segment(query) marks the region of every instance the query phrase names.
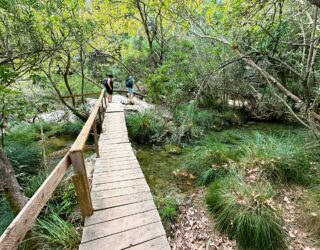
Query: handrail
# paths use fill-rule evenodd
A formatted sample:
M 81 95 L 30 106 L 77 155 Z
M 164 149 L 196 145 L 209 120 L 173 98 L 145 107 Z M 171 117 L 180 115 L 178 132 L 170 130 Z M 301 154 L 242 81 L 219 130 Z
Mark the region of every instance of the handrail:
M 94 136 L 97 155 L 98 157 L 98 146 L 96 124 L 96 117 L 99 112 L 100 124 L 102 121 L 100 108 L 106 108 L 106 101 L 104 97 L 104 89 L 101 93 L 88 119 L 70 150 L 58 164 L 19 213 L 10 224 L 0 237 L 0 250 L 9 250 L 16 249 L 25 235 L 30 229 L 43 208 L 62 179 L 70 165 L 72 164 L 74 168 L 74 175 L 72 176 L 72 180 L 75 186 L 77 197 L 83 217 L 92 214 L 92 207 L 88 184 L 88 180 L 86 174 L 83 153 L 83 149 L 92 127 L 94 132 Z M 87 202 L 89 204 L 83 204 L 83 202 Z M 91 205 L 91 211 L 88 205 Z
M 72 153 L 72 151 L 76 151 L 83 150 L 85 143 L 88 137 L 92 126 L 95 120 L 95 118 L 99 110 L 102 100 L 104 96 L 104 90 L 102 90 L 100 96 L 95 105 L 89 117 L 86 122 L 77 138 L 73 144 L 70 150 Z

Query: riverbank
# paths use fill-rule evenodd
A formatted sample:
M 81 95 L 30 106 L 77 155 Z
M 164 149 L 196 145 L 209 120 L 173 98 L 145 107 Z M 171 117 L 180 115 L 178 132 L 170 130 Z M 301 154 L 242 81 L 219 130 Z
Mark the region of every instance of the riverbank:
M 301 148 L 311 146 L 311 136 L 307 130 L 301 127 L 293 125 L 258 123 L 252 123 L 219 131 L 208 131 L 201 139 L 193 140 L 180 145 L 181 152 L 177 154 L 167 152 L 164 145 L 153 145 L 141 148 L 137 147 L 137 156 L 141 166 L 156 200 L 160 198 L 170 200 L 168 207 L 162 204 L 158 208 L 171 243 L 172 249 L 237 249 L 236 241 L 228 239 L 228 233 L 217 230 L 219 214 L 210 212 L 205 201 L 207 194 L 207 185 L 227 176 L 234 165 L 245 164 L 243 149 L 254 150 L 254 158 L 250 158 L 251 163 L 255 163 L 246 171 L 246 185 L 253 186 L 257 181 L 271 184 L 274 194 L 269 206 L 274 206 L 281 216 L 280 221 L 282 225 L 284 241 L 289 249 L 319 249 L 319 226 L 310 227 L 304 221 L 314 220 L 318 223 L 318 217 L 317 208 L 320 204 L 320 200 L 314 197 L 313 191 L 318 182 L 309 183 L 305 184 L 299 181 L 279 180 L 275 181 L 259 179 L 260 170 L 267 166 L 264 162 L 268 161 L 268 154 L 275 158 L 285 154 L 297 157 L 292 151 L 295 147 Z M 275 150 L 269 151 L 268 145 L 261 145 L 261 151 L 257 151 L 259 146 L 258 138 L 264 142 L 272 143 Z M 315 161 L 310 166 L 318 172 L 319 164 L 316 156 L 312 156 L 309 161 Z M 279 153 L 280 147 L 286 146 L 286 142 L 293 144 L 292 150 L 289 148 L 284 148 Z M 170 210 L 171 216 L 167 211 L 161 212 L 163 210 Z M 297 159 L 292 159 L 293 166 Z M 278 151 L 275 149 L 280 142 Z M 307 206 L 304 201 L 308 201 Z

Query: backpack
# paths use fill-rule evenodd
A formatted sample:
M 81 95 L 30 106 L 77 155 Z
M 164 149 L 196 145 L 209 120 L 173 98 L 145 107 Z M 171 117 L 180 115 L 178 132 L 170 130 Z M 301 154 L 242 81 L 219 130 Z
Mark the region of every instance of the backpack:
M 133 79 L 130 75 L 130 77 L 127 77 L 126 81 L 125 79 L 125 83 L 126 87 L 131 88 L 133 87 Z
M 107 86 L 107 84 L 108 78 L 104 78 L 103 80 L 103 84 L 106 88 Z

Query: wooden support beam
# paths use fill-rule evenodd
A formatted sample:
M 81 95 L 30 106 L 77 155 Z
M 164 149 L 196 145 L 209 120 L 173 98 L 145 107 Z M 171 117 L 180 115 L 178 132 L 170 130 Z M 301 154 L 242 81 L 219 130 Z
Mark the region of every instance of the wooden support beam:
M 95 149 L 96 155 L 98 159 L 100 157 L 99 152 L 98 137 L 96 123 L 96 119 L 93 124 L 94 139 Z M 100 123 L 101 125 L 101 122 Z
M 89 187 L 87 175 L 85 167 L 85 163 L 83 153 L 83 151 L 70 151 L 70 155 L 72 166 L 73 164 L 74 171 L 74 175 L 72 176 L 72 180 L 74 184 L 78 202 L 79 204 L 82 216 L 84 217 L 92 215 L 93 211 L 92 202 L 91 200 Z
M 99 125 L 100 133 L 102 133 L 102 125 L 103 119 L 101 114 L 101 110 L 100 107 L 98 113 L 99 121 Z

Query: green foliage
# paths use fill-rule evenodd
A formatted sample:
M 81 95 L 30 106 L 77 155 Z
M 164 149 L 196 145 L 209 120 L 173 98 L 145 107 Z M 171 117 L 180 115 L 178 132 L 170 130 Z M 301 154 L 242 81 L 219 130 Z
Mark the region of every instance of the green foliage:
M 133 114 L 126 117 L 126 121 L 128 129 L 129 137 L 134 141 L 138 143 L 142 143 L 157 142 L 161 140 L 164 135 L 165 125 L 165 121 L 161 118 L 153 111 L 144 111 L 146 112 Z
M 43 125 L 44 133 L 45 133 L 47 137 L 53 136 L 66 135 L 78 135 L 80 132 L 83 126 L 83 122 L 78 120 L 74 122 L 68 122 L 48 123 L 44 123 Z
M 183 139 L 197 138 L 204 134 L 205 130 L 219 128 L 223 126 L 235 125 L 236 124 L 241 124 L 242 120 L 239 114 L 235 111 L 230 110 L 226 112 L 221 113 L 215 110 L 210 110 L 200 109 L 194 101 L 188 104 L 180 105 L 175 109 L 174 114 L 174 122 L 177 127 L 172 136 L 170 140 L 179 142 Z
M 177 219 L 178 213 L 178 205 L 176 200 L 175 199 L 175 198 L 168 196 L 164 197 L 160 196 L 155 196 L 154 198 L 156 206 L 158 210 L 163 223 L 165 228 L 166 232 L 169 233 L 171 229 L 171 223 L 172 223 Z
M 223 167 L 219 167 L 215 169 L 211 168 L 210 168 L 201 172 L 196 178 L 196 185 L 207 185 L 211 183 L 212 181 L 216 180 L 225 176 L 229 173 L 229 170 Z
M 46 179 L 48 176 L 48 174 L 44 171 L 42 170 L 36 175 L 31 176 L 27 182 L 27 183 L 24 188 L 24 190 L 23 190 L 25 195 L 30 198 L 38 189 Z
M 284 234 L 279 216 L 273 205 L 273 199 L 274 193 L 271 187 L 267 184 L 257 183 L 253 185 L 249 185 L 239 176 L 230 176 L 225 178 L 217 180 L 209 186 L 206 201 L 210 210 L 215 213 L 215 217 L 217 228 L 223 232 L 227 233 L 231 238 L 236 240 L 239 248 L 249 250 L 262 249 L 260 250 L 284 249 L 285 245 Z
M 39 167 L 41 163 L 41 152 L 38 146 L 34 143 L 30 141 L 29 145 L 24 143 L 22 144 L 18 142 L 8 142 L 5 148 L 5 152 L 8 158 L 12 164 L 15 170 L 18 179 L 20 183 L 26 182 L 30 175 L 38 174 Z
M 240 160 L 240 164 L 246 168 L 253 168 L 258 167 L 266 177 L 272 180 L 280 181 L 286 183 L 291 182 L 305 184 L 312 182 L 319 171 L 319 165 L 316 156 L 312 151 L 305 148 L 305 146 L 299 138 L 291 136 L 287 137 L 278 137 L 271 135 L 265 135 L 258 133 L 254 133 L 252 137 L 247 138 L 244 144 L 241 145 L 241 149 L 243 156 Z
M 60 184 L 54 195 L 53 200 L 54 205 L 55 203 L 55 209 L 57 213 L 61 216 L 66 217 L 68 217 L 72 215 L 74 211 L 74 209 L 77 203 L 76 197 L 76 193 L 74 189 L 74 185 L 69 181 L 65 181 L 61 184 Z
M 52 247 L 63 249 L 73 249 L 77 248 L 80 241 L 80 235 L 77 231 L 75 227 L 69 222 L 63 219 L 55 212 L 49 212 L 51 213 L 42 219 L 38 219 L 37 224 L 37 229 L 34 234 L 38 241 L 49 242 Z
M 11 222 L 14 218 L 14 215 L 11 210 L 9 205 L 6 200 L 4 196 L 0 195 L 0 234 L 4 233 L 3 232 Z

